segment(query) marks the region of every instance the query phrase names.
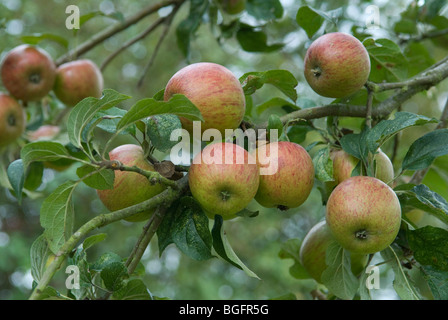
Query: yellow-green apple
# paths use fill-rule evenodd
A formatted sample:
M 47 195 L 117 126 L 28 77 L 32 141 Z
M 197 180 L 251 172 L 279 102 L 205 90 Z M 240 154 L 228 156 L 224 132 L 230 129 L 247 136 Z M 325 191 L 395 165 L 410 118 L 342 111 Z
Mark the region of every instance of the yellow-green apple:
M 27 101 L 36 101 L 41 99 L 47 95 L 52 89 L 56 75 L 56 66 L 50 55 L 44 50 L 35 46 L 25 45 L 26 44 L 15 47 L 7 53 L 2 63 L 1 70 L 1 75 L 3 83 L 8 92 L 18 100 Z
M 265 207 L 271 208 L 276 207 L 282 210 L 298 207 L 306 201 L 310 194 L 314 184 L 314 168 L 311 157 L 305 149 L 300 145 L 292 142 L 281 141 L 260 145 L 256 150 L 257 163 L 261 169 L 271 166 L 272 172 L 260 175 L 260 184 L 255 198 L 258 203 Z
M 23 107 L 19 104 L 17 100 L 10 96 L 4 93 L 0 93 L 0 146 L 4 146 L 10 144 L 16 140 L 24 133 L 26 124 L 26 115 Z
M 314 225 L 308 232 L 302 242 L 299 253 L 300 262 L 310 276 L 318 282 L 322 284 L 321 277 L 323 271 L 327 268 L 326 259 L 326 251 L 330 244 L 336 241 L 333 237 L 327 225 L 325 220 L 323 220 Z M 368 261 L 368 255 L 352 253 L 350 254 L 351 264 L 351 270 L 354 275 L 359 275 L 365 267 Z
M 333 170 L 334 184 L 336 185 L 347 179 L 351 177 L 352 173 L 359 161 L 357 158 L 349 154 L 341 149 L 333 149 L 330 153 L 330 157 L 333 162 Z M 387 155 L 380 149 L 374 156 L 375 170 L 375 177 L 386 183 L 391 182 L 394 178 L 394 170 L 393 165 L 391 161 Z
M 165 186 L 158 183 L 153 184 L 144 176 L 136 172 L 116 170 L 114 183 L 112 189 L 101 190 L 97 190 L 100 199 L 105 206 L 111 211 L 116 211 L 142 202 L 151 198 L 165 190 Z M 132 144 L 125 144 L 115 148 L 109 152 L 109 158 L 113 161 L 118 161 L 124 165 L 132 167 L 136 166 L 141 169 L 148 171 L 155 171 L 153 165 L 145 158 L 143 150 L 140 146 Z M 136 222 L 146 220 L 152 215 L 155 209 L 149 209 L 149 210 L 138 213 L 126 219 L 127 221 Z
M 336 98 L 341 98 L 349 96 L 353 94 L 363 87 L 369 77 L 371 65 L 369 55 L 364 45 L 356 38 L 349 34 L 338 32 L 333 32 L 321 36 L 314 41 L 312 43 L 307 50 L 304 61 L 304 74 L 307 81 L 311 88 L 317 93 L 325 97 Z
M 62 64 L 57 68 L 56 79 L 53 90 L 58 99 L 66 105 L 69 106 L 73 106 L 85 98 L 90 97 L 101 98 L 104 83 L 102 74 L 100 70 L 94 62 L 88 59 L 81 59 Z
M 330 195 L 326 207 L 326 221 L 336 241 L 344 248 L 354 253 L 367 254 L 372 254 L 388 247 L 395 239 L 399 231 L 401 223 L 401 210 L 400 203 L 396 194 L 389 186 L 377 178 L 365 176 L 356 176 L 345 180 L 338 185 Z
M 168 100 L 175 94 L 184 94 L 200 111 L 204 120 L 201 124 L 202 132 L 210 128 L 218 129 L 224 137 L 225 129 L 236 129 L 240 124 L 244 116 L 245 110 L 245 96 L 240 82 L 230 70 L 221 65 L 208 62 L 202 62 L 189 65 L 176 72 L 167 83 L 164 94 L 164 100 Z M 182 126 L 192 134 L 192 121 L 181 117 Z
M 246 1 L 247 0 L 218 0 L 219 3 L 224 12 L 225 12 L 229 14 L 237 14 L 241 12 L 245 9 Z
M 225 220 L 235 218 L 237 213 L 244 209 L 253 199 L 257 191 L 259 183 L 259 170 L 255 158 L 251 155 L 243 148 L 235 144 L 224 142 L 217 142 L 208 145 L 199 153 L 195 156 L 189 170 L 189 185 L 192 195 L 201 205 L 208 216 L 212 218 L 216 215 L 221 215 Z

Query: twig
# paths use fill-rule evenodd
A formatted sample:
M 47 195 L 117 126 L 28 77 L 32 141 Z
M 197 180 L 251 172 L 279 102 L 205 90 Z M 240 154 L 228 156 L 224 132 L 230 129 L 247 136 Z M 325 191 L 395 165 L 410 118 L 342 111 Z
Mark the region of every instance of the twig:
M 167 211 L 167 207 L 163 207 L 159 206 L 151 217 L 147 224 L 146 224 L 140 237 L 132 253 L 126 262 L 126 266 L 128 267 L 128 273 L 131 274 L 134 272 L 152 238 L 153 238 Z
M 174 4 L 182 4 L 186 0 L 163 0 L 158 3 L 147 6 L 149 7 L 144 8 L 132 16 L 131 16 L 124 21 L 113 25 L 96 34 L 86 41 L 67 53 L 56 60 L 56 64 L 59 65 L 68 61 L 76 58 L 84 54 L 92 49 L 107 39 L 116 34 L 139 22 L 144 18 L 156 12 L 160 9 L 164 7 L 170 6 Z
M 372 91 L 368 88 L 367 87 L 368 94 L 367 98 L 366 111 L 366 126 L 369 128 L 373 127 L 372 126 L 372 112 L 373 98 L 374 96 L 373 91 Z
M 143 39 L 152 32 L 161 24 L 165 21 L 165 18 L 159 18 L 145 30 L 141 33 L 127 42 L 122 45 L 124 46 L 122 46 L 107 57 L 103 62 L 100 67 L 100 70 L 103 71 L 109 63 L 123 51 L 137 42 Z
M 137 86 L 139 89 L 142 85 L 145 77 L 153 63 L 164 40 L 168 34 L 173 18 L 177 12 L 180 6 L 181 5 L 176 5 L 170 15 L 164 20 L 165 24 L 165 27 L 162 32 L 151 56 L 149 61 L 145 67 L 141 76 L 138 82 Z

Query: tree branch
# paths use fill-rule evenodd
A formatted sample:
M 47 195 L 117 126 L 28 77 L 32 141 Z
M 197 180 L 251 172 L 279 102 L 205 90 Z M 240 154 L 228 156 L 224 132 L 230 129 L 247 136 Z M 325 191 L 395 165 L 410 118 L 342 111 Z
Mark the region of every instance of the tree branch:
M 67 53 L 56 60 L 56 64 L 59 65 L 66 62 L 76 58 L 84 54 L 92 49 L 107 39 L 116 34 L 139 22 L 144 18 L 158 11 L 159 9 L 176 4 L 180 5 L 186 0 L 163 0 L 156 4 L 152 4 L 145 8 L 144 8 L 132 16 L 129 17 L 124 21 L 113 25 L 96 34 L 86 41 Z
M 372 108 L 371 118 L 379 118 L 386 117 L 404 102 L 416 94 L 438 84 L 448 77 L 448 57 L 433 65 L 434 66 L 422 72 L 416 76 L 406 81 L 394 83 L 375 83 L 369 82 L 365 85 L 375 93 L 383 91 L 397 89 L 397 92 L 393 94 L 388 98 Z M 342 103 L 335 103 L 328 105 L 298 110 L 285 115 L 281 117 L 283 124 L 296 119 L 303 119 L 308 120 L 331 116 L 361 117 L 365 117 L 367 112 L 367 106 L 346 104 Z M 267 128 L 267 122 L 255 126 L 256 129 Z
M 177 189 L 168 188 L 168 189 L 150 199 L 142 202 L 133 206 L 109 213 L 99 215 L 89 221 L 79 228 L 61 247 L 55 256 L 55 258 L 45 271 L 42 277 L 30 296 L 29 300 L 35 300 L 40 299 L 44 290 L 48 285 L 54 275 L 61 266 L 70 253 L 84 237 L 92 231 L 114 222 L 130 217 L 134 214 L 154 208 L 159 206 L 163 206 L 167 207 L 172 202 L 178 198 L 181 194 L 187 190 L 188 186 L 188 175 L 185 175 L 183 178 L 177 181 Z

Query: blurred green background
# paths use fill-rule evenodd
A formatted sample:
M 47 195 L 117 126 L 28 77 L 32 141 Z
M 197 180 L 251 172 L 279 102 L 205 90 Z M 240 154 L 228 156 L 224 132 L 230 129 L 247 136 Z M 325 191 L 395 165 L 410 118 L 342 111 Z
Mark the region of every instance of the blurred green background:
M 225 229 L 230 242 L 239 258 L 262 279 L 249 278 L 244 272 L 216 258 L 203 262 L 194 261 L 183 254 L 172 244 L 160 256 L 155 238 L 141 260 L 146 272 L 143 280 L 153 295 L 173 299 L 269 299 L 292 294 L 298 299 L 310 299 L 310 293 L 316 286 L 313 280 L 297 280 L 288 273 L 293 260 L 279 258 L 282 242 L 296 238 L 302 239 L 308 230 L 324 216 L 320 193 L 315 187 L 310 197 L 300 208 L 283 212 L 261 208 L 254 201 L 249 208 L 261 212 L 256 218 L 239 218 L 226 222 Z M 281 50 L 268 53 L 244 52 L 234 38 L 217 41 L 215 31 L 206 20 L 198 30 L 192 42 L 190 62 L 210 61 L 222 64 L 234 72 L 238 77 L 247 72 L 280 69 L 289 70 L 298 80 L 297 92 L 299 96 L 314 100 L 317 105 L 329 103 L 331 99 L 322 98 L 312 91 L 303 78 L 303 58 L 310 41 L 295 19 L 298 8 L 305 4 L 326 11 L 343 7 L 343 16 L 337 26 L 337 30 L 349 32 L 356 30 L 379 38 L 383 37 L 395 39 L 394 26 L 403 11 L 412 3 L 422 7 L 426 1 L 399 0 L 395 1 L 340 1 L 307 1 L 281 0 L 285 12 L 279 20 L 259 21 L 244 12 L 239 18 L 247 24 L 264 26 L 269 41 L 286 43 Z M 65 27 L 67 0 L 0 0 L 0 60 L 10 49 L 23 42 L 21 36 L 40 34 L 54 34 L 68 41 L 68 49 L 56 41 L 45 40 L 40 43 L 55 59 L 85 41 L 104 28 L 119 22 L 120 17 L 128 17 L 155 0 L 145 2 L 134 0 L 75 1 L 82 15 L 98 11 L 114 17 L 98 16 L 86 22 L 76 34 Z M 27 197 L 20 206 L 7 188 L 0 188 L 0 300 L 28 299 L 32 282 L 29 253 L 31 244 L 42 232 L 39 222 L 39 210 L 44 197 L 66 180 L 76 176 L 74 166 L 63 172 L 45 168 L 43 183 L 32 197 Z M 161 34 L 161 29 L 124 51 L 104 69 L 105 86 L 131 96 L 131 100 L 122 104 L 125 109 L 139 99 L 152 96 L 165 86 L 170 77 L 188 62 L 176 45 L 175 27 L 188 15 L 188 5 L 184 5 L 176 16 L 172 26 L 140 88 L 137 84 Z M 133 248 L 144 224 L 119 222 L 96 231 L 107 233 L 107 239 L 89 251 L 88 259 L 92 261 L 105 252 L 112 251 L 125 258 Z M 83 56 L 91 59 L 99 65 L 125 42 L 143 30 L 159 17 L 169 13 L 164 9 L 124 31 L 112 37 Z M 401 109 L 437 118 L 448 96 L 446 80 L 442 85 L 414 97 L 403 105 Z M 106 210 L 93 190 L 81 184 L 75 194 L 76 221 L 80 224 Z M 442 157 L 437 159 L 424 181 L 431 189 L 448 198 L 448 157 Z M 427 126 L 405 130 L 401 135 L 402 139 L 393 163 L 399 165 L 409 144 L 432 127 Z M 380 9 L 380 28 L 366 29 L 367 7 L 373 4 Z M 390 283 L 391 273 L 383 269 L 384 285 L 378 293 L 378 298 L 396 299 Z M 254 104 L 282 94 L 266 85 L 254 95 Z M 423 44 L 436 62 L 448 54 L 446 49 L 427 41 Z M 65 276 L 62 269 L 54 280 L 54 287 L 64 286 Z M 302 144 L 306 146 L 320 137 L 314 134 L 308 134 Z M 390 157 L 393 152 L 392 141 L 383 148 Z M 356 127 L 360 121 L 347 119 L 344 125 Z M 269 113 L 256 116 L 257 121 L 265 121 Z M 438 223 L 426 217 L 421 223 L 434 224 Z M 316 121 L 317 125 L 325 126 L 325 121 Z M 227 16 L 217 16 L 221 19 L 232 19 Z M 444 16 L 448 15 L 448 9 L 445 5 Z M 161 159 L 166 155 L 158 154 Z

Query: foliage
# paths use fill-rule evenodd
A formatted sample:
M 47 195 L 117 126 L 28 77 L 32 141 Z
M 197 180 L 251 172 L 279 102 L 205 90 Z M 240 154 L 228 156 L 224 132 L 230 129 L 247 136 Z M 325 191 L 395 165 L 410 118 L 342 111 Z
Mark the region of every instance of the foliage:
M 33 33 L 15 32 L 13 23 L 26 24 L 25 10 L 30 10 L 37 21 L 47 17 L 37 1 L 22 3 L 23 8 L 11 8 L 10 2 L 0 0 L 0 35 L 6 40 L 0 49 L 2 53 L 22 42 L 43 46 L 62 62 L 77 56 L 108 57 L 103 69 L 107 87 L 100 98 L 86 98 L 71 109 L 65 106 L 51 93 L 47 98 L 27 106 L 28 133 L 45 124 L 57 124 L 63 133 L 51 141 L 30 141 L 26 135 L 2 151 L 0 222 L 0 273 L 11 275 L 15 272 L 5 261 L 13 261 L 23 268 L 28 265 L 34 285 L 18 295 L 35 299 L 153 299 L 186 297 L 194 281 L 205 273 L 223 288 L 221 274 L 237 275 L 238 281 L 228 280 L 239 294 L 241 283 L 249 284 L 248 290 L 240 293 L 243 298 L 275 298 L 292 292 L 295 299 L 311 298 L 309 292 L 318 287 L 327 299 L 371 299 L 382 295 L 367 285 L 369 273 L 353 276 L 350 267 L 350 254 L 336 244 L 328 248 L 326 259 L 328 267 L 322 276 L 323 286 L 316 286 L 303 269 L 298 254 L 301 241 L 311 226 L 322 218 L 328 196 L 325 183 L 333 180 L 330 148 L 339 147 L 360 160 L 356 174 L 374 175 L 373 155 L 380 148 L 391 156 L 396 172 L 394 189 L 402 206 L 402 229 L 390 248 L 371 256 L 370 264 L 381 269 L 381 286 L 393 287 L 395 299 L 448 299 L 446 280 L 448 276 L 448 186 L 446 108 L 441 117 L 439 105 L 446 90 L 448 25 L 446 1 L 406 1 L 379 6 L 381 26 L 367 26 L 358 16 L 371 5 L 376 6 L 375 1 L 358 1 L 355 5 L 344 1 L 269 1 L 248 0 L 245 11 L 236 15 L 225 14 L 218 1 L 198 0 L 172 0 L 149 4 L 148 9 L 139 1 L 130 1 L 132 8 L 146 12 L 150 22 L 137 32 L 138 21 L 125 4 L 111 1 L 81 3 L 81 30 L 65 30 L 63 14 Z M 172 171 L 142 172 L 135 168 L 117 167 L 107 159 L 107 152 L 114 146 L 128 142 L 140 144 L 151 161 L 162 166 L 177 141 L 170 140 L 170 132 L 181 127 L 179 117 L 202 121 L 200 111 L 186 96 L 176 95 L 167 101 L 163 100 L 164 83 L 182 65 L 202 60 L 211 60 L 233 68 L 241 83 L 247 102 L 244 124 L 246 128 L 278 129 L 280 138 L 302 144 L 312 156 L 315 169 L 315 188 L 305 205 L 284 214 L 252 203 L 235 220 L 225 221 L 218 215 L 211 221 L 188 191 L 185 176 L 188 166 L 172 164 Z M 362 90 L 348 98 L 335 100 L 319 97 L 306 84 L 300 64 L 311 41 L 330 31 L 348 31 L 362 41 L 369 53 L 372 65 L 369 81 Z M 143 224 L 122 222 L 138 209 L 132 207 L 109 213 L 98 202 L 93 189 L 111 189 L 116 169 L 138 172 L 157 182 L 171 186 L 164 193 L 139 205 L 146 208 L 158 208 L 152 218 Z M 182 255 L 182 266 L 175 269 L 180 283 L 173 284 L 164 276 L 158 284 L 146 271 L 144 255 L 152 254 L 151 262 L 164 260 L 173 248 Z M 66 274 L 57 270 L 62 266 L 77 266 L 80 272 L 80 288 L 64 289 Z M 406 214 L 415 208 L 424 212 L 423 220 L 415 222 Z M 214 297 L 208 288 L 196 289 L 198 297 Z M 10 227 L 15 215 L 22 216 L 18 228 Z M 389 10 L 401 12 L 396 20 L 385 15 Z M 62 160 L 69 167 L 63 171 L 54 170 Z M 159 19 L 166 28 L 155 37 Z M 259 282 L 267 277 L 272 288 L 264 288 Z M 168 283 L 175 289 L 164 291 L 159 288 Z M 64 11 L 62 5 L 54 1 L 55 10 Z M 4 246 L 1 241 L 3 233 L 10 239 Z M 251 296 L 251 291 L 261 287 L 263 291 Z M 24 248 L 13 260 L 16 247 Z M 128 23 L 125 29 L 113 28 Z M 106 34 L 103 40 L 93 35 Z M 223 297 L 240 297 L 235 293 Z M 386 276 L 392 271 L 393 281 Z

